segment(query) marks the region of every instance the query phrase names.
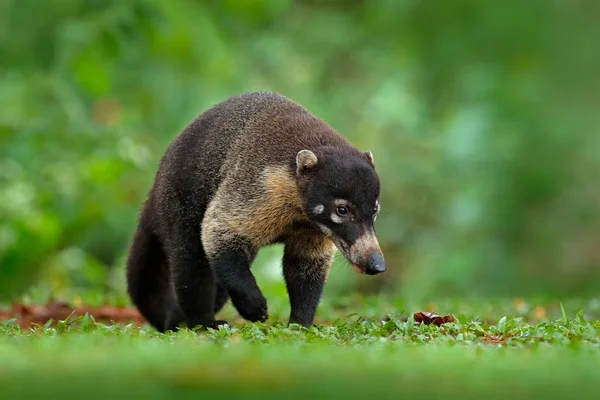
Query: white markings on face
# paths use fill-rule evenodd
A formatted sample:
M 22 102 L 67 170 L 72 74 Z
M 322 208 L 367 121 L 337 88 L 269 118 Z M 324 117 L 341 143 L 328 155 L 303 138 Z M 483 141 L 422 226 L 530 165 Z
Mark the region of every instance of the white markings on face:
M 324 210 L 324 205 L 320 204 L 316 205 L 312 210 L 314 214 L 317 215 L 321 214 Z
M 322 224 L 317 223 L 317 225 L 324 234 L 329 237 L 334 237 L 334 235 L 332 231 L 326 226 Z
M 344 199 L 335 199 L 334 201 L 334 205 L 337 207 L 342 206 L 346 206 L 346 207 L 351 204 L 350 202 Z
M 342 218 L 335 212 L 330 215 L 332 221 L 337 224 L 342 224 L 344 222 Z
M 343 199 L 334 199 L 334 210 L 330 217 L 333 222 L 338 224 L 342 224 L 347 220 L 354 221 L 354 216 L 350 210 L 355 208 L 353 204 L 347 200 Z

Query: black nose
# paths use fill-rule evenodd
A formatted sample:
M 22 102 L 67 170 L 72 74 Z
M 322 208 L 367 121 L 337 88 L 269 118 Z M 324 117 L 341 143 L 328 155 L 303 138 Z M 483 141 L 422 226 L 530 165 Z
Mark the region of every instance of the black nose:
M 380 252 L 374 252 L 369 259 L 366 264 L 365 272 L 370 275 L 375 275 L 386 271 L 386 266 L 384 261 L 383 256 Z

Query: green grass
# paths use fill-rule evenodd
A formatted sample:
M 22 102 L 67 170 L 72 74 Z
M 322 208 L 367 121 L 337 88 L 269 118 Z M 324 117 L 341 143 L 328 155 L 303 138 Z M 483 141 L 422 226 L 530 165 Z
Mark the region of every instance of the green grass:
M 247 324 L 235 318 L 230 306 L 224 314 L 231 319 L 231 326 L 205 332 L 181 331 L 175 334 L 159 334 L 146 327 L 97 324 L 89 316 L 61 322 L 54 326 L 22 331 L 12 322 L 0 323 L 0 398 L 132 398 L 252 398 L 269 399 L 318 397 L 327 398 L 506 398 L 569 398 L 592 395 L 600 390 L 600 304 L 597 300 L 579 301 L 532 303 L 480 300 L 442 301 L 420 307 L 399 301 L 354 298 L 325 302 L 319 310 L 319 326 L 308 329 L 285 326 L 287 304 L 282 300 L 270 303 L 272 317 L 268 324 Z M 440 314 L 454 313 L 457 322 L 438 327 L 400 321 L 399 315 L 432 309 Z M 387 313 L 389 321 L 381 320 Z

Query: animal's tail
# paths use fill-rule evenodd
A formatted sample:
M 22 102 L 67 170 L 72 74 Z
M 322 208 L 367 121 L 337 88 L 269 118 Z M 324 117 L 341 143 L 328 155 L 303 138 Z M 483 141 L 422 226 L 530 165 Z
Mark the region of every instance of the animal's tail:
M 148 322 L 160 332 L 164 332 L 167 318 L 172 308 L 175 304 L 174 296 L 170 282 L 168 266 L 162 244 L 159 239 L 154 233 L 151 218 L 151 207 L 147 201 L 142 211 L 129 253 L 127 261 L 127 280 L 128 292 L 133 303 Z

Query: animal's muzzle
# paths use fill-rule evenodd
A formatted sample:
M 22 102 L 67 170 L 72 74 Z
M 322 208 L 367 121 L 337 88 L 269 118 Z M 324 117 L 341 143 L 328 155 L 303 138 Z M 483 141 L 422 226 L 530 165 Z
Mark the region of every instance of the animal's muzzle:
M 383 256 L 380 251 L 374 251 L 366 261 L 364 265 L 364 270 L 366 274 L 371 275 L 375 275 L 386 271 L 386 265 Z
M 386 266 L 382 252 L 374 232 L 372 229 L 366 229 L 364 234 L 363 234 L 349 246 L 344 242 L 340 240 L 338 246 L 342 252 L 357 271 L 362 274 L 375 275 L 386 271 Z

